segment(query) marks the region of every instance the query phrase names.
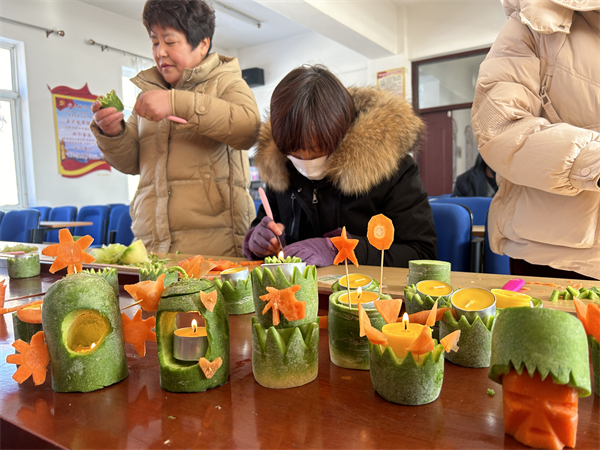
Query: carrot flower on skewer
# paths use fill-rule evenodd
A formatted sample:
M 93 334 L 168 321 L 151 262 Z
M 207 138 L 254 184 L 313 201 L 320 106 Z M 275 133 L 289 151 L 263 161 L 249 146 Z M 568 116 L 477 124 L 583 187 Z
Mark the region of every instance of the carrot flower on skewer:
M 140 306 L 145 310 L 150 312 L 152 311 L 156 311 L 161 295 L 165 288 L 164 283 L 165 274 L 163 273 L 158 277 L 156 281 L 147 280 L 131 285 L 125 285 L 124 289 L 133 297 L 136 302 L 141 300 Z

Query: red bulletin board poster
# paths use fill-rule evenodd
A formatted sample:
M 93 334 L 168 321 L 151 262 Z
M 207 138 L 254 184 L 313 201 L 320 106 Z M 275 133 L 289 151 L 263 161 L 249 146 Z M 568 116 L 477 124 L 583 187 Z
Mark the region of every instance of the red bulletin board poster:
M 89 127 L 93 117 L 91 108 L 98 96 L 90 93 L 87 84 L 82 88 L 77 90 L 64 86 L 58 86 L 52 89 L 48 87 L 52 94 L 59 172 L 63 177 L 74 178 L 82 176 L 98 170 L 111 170 L 110 165 L 104 161 L 103 156 Z
M 404 97 L 405 96 L 404 67 L 380 72 L 377 73 L 377 86 L 383 89 L 391 91 L 401 95 Z

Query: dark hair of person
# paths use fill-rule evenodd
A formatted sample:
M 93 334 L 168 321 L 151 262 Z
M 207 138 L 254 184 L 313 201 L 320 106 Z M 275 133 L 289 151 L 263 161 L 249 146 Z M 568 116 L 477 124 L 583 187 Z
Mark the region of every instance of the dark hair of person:
M 353 98 L 337 77 L 322 65 L 298 67 L 286 75 L 274 90 L 271 100 L 270 109 L 271 130 L 274 142 L 279 150 L 287 155 L 299 150 L 321 150 L 330 155 L 337 149 L 345 134 L 352 124 L 356 115 L 356 111 Z
M 215 28 L 215 13 L 211 6 L 202 0 L 148 0 L 145 4 L 143 11 L 143 23 L 149 34 L 153 26 L 158 25 L 164 28 L 170 27 L 185 34 L 188 42 L 194 50 L 201 42 L 206 38 L 210 38 L 210 43 L 208 53 L 211 52 L 213 36 Z

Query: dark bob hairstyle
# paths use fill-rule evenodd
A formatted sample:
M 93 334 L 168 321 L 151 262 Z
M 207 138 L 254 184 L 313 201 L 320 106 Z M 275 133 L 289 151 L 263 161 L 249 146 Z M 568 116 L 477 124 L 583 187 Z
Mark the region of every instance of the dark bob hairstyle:
M 180 32 L 185 34 L 188 42 L 194 50 L 201 42 L 206 38 L 210 38 L 210 43 L 208 53 L 210 53 L 215 26 L 215 14 L 213 9 L 204 0 L 180 0 L 176 1 L 168 0 L 148 0 L 145 4 L 143 11 L 143 23 L 149 34 L 153 26 L 158 25 L 164 28 L 170 27 Z
M 321 151 L 330 155 L 337 149 L 345 134 L 352 124 L 356 115 L 356 111 L 353 99 L 341 82 L 323 65 L 297 67 L 286 75 L 274 90 L 271 100 L 270 109 L 272 134 L 275 144 L 282 153 L 288 155 L 298 150 Z

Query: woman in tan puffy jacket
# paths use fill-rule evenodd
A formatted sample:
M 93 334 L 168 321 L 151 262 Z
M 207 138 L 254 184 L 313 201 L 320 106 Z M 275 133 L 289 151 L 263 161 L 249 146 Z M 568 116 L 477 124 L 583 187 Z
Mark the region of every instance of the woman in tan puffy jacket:
M 140 175 L 139 185 L 131 206 L 133 232 L 151 251 L 230 256 L 243 256 L 241 249 L 244 236 L 255 216 L 254 205 L 248 191 L 250 181 L 248 156 L 245 151 L 255 143 L 260 123 L 260 115 L 252 92 L 242 77 L 237 59 L 224 57 L 210 51 L 214 29 L 214 12 L 203 0 L 184 0 L 180 1 L 148 0 L 144 8 L 143 19 L 151 40 L 155 67 L 141 72 L 131 81 L 142 90 L 128 123 L 123 122 L 123 114 L 112 108 L 100 109 L 98 102 L 93 106 L 94 118 L 91 128 L 107 162 L 123 173 Z M 188 124 L 174 123 L 167 116 L 184 118 Z
M 498 189 L 490 208 L 488 227 L 493 252 L 510 255 L 513 274 L 569 278 L 600 278 L 600 0 L 503 0 L 509 18 L 480 68 L 472 114 L 473 129 L 483 159 L 497 174 Z

